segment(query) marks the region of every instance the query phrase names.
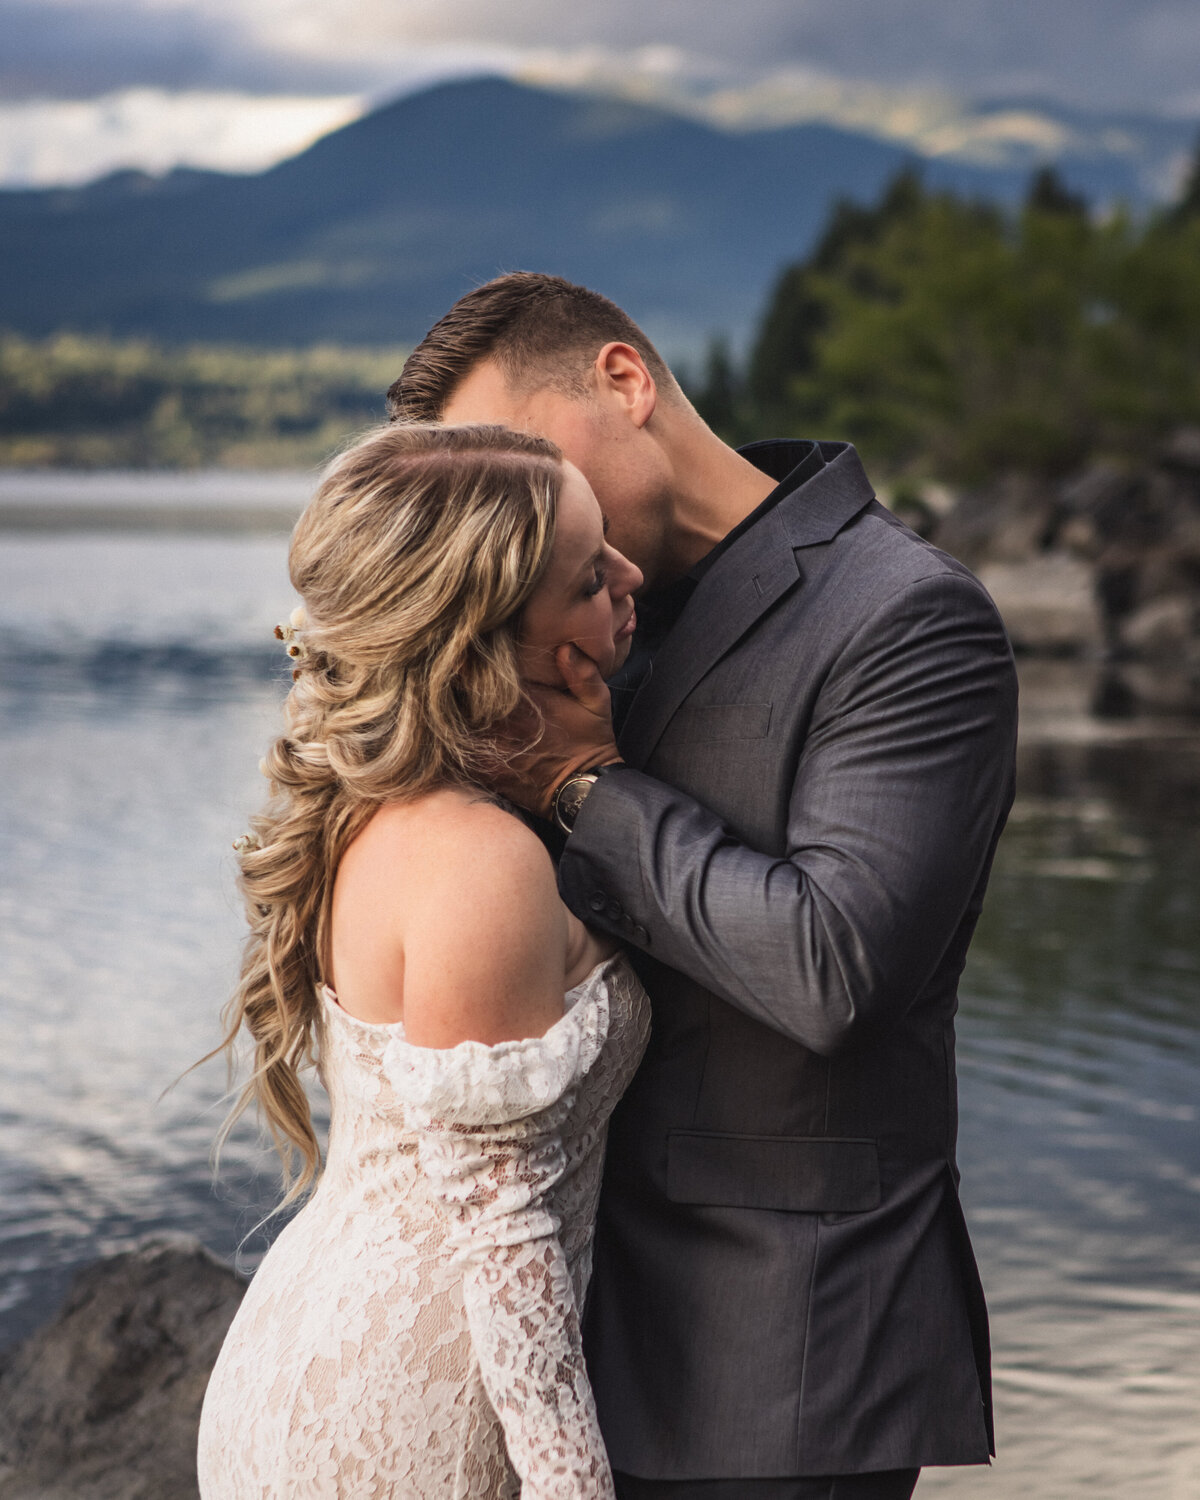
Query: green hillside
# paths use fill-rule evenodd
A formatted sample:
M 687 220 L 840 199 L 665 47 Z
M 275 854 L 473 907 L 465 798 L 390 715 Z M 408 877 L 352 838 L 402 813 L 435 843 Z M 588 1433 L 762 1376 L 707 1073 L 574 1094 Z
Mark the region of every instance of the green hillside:
M 404 351 L 320 346 L 305 350 L 268 351 L 218 346 L 166 348 L 144 341 L 120 341 L 64 335 L 36 341 L 0 335 L 0 466 L 297 468 L 320 463 L 348 434 L 385 417 L 383 393 L 402 367 Z

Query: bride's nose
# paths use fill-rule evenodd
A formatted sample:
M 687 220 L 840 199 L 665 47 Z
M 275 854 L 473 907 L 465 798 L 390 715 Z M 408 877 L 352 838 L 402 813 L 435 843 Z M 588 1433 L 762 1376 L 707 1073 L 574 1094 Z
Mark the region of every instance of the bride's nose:
M 627 595 L 636 593 L 642 586 L 644 578 L 640 569 L 623 554 L 616 552 L 617 562 L 610 569 L 611 591 L 614 598 L 623 598 Z

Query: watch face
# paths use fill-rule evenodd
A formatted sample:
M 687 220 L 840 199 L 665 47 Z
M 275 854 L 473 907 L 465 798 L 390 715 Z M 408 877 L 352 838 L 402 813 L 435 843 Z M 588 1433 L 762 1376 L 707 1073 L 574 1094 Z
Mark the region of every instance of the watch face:
M 579 775 L 566 782 L 558 793 L 555 810 L 559 823 L 569 831 L 573 827 L 577 814 L 596 779 L 595 775 Z

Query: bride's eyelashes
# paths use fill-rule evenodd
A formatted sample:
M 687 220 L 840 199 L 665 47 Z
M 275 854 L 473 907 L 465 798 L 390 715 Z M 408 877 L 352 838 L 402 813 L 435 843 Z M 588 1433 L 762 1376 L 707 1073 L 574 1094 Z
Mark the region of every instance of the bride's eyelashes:
M 607 581 L 607 572 L 602 566 L 597 565 L 593 579 L 589 584 L 585 586 L 583 592 L 585 597 L 590 598 L 597 596 L 603 589 Z

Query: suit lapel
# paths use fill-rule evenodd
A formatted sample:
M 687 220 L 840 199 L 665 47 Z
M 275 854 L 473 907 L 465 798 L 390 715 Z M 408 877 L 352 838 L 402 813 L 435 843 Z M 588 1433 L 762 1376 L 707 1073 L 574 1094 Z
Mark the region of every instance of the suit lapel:
M 852 445 L 838 442 L 820 444 L 827 457 L 826 466 L 809 480 L 781 499 L 776 507 L 792 546 L 797 548 L 829 541 L 876 497 L 856 451 Z
M 701 579 L 677 623 L 655 655 L 649 671 L 628 710 L 621 747 L 625 760 L 638 768 L 645 763 L 681 702 L 718 659 L 725 654 L 769 607 L 799 579 L 795 556 L 773 510 Z M 752 537 L 756 543 L 753 560 L 739 558 Z
M 626 713 L 619 743 L 625 761 L 638 769 L 645 765 L 675 712 L 699 681 L 801 577 L 795 549 L 829 540 L 875 497 L 853 447 L 837 445 L 838 451 L 818 474 L 784 497 L 728 549 L 703 576 L 675 625 L 657 652 Z

